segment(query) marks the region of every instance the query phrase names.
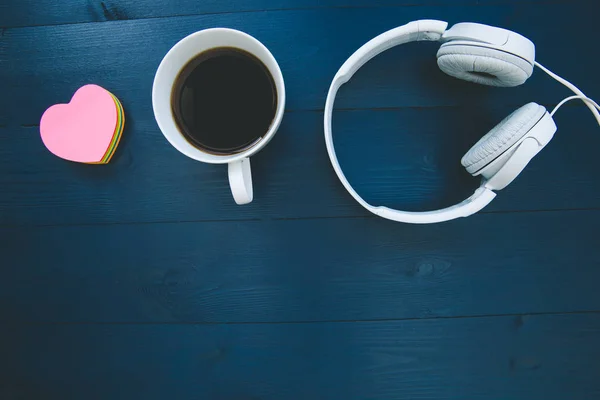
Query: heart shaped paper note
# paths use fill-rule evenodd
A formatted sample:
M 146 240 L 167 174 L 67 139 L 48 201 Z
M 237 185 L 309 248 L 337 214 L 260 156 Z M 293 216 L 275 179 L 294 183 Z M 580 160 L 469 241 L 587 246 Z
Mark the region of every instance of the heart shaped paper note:
M 77 90 L 68 104 L 56 104 L 47 109 L 42 116 L 40 124 L 40 129 L 42 141 L 49 151 L 61 158 L 71 161 L 92 164 L 105 164 L 109 162 L 114 153 L 119 142 L 124 125 L 124 114 L 122 106 L 119 100 L 105 89 L 99 86 L 90 84 L 84 86 Z

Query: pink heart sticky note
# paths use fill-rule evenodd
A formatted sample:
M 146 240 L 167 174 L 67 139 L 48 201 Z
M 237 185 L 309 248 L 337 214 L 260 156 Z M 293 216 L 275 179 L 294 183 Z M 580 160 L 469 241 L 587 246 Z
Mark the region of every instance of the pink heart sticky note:
M 111 143 L 117 127 L 118 119 L 117 109 L 112 96 L 108 91 L 99 86 L 90 84 L 84 86 L 77 90 L 68 104 L 56 104 L 47 109 L 42 116 L 40 124 L 41 137 L 44 144 L 52 153 L 61 158 L 72 161 L 84 163 L 97 163 L 101 161 Z

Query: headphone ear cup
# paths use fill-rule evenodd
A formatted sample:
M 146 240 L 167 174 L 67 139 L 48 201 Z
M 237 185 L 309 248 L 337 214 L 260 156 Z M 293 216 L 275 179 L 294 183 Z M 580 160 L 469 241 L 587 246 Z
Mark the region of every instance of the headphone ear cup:
M 469 173 L 475 174 L 515 144 L 529 132 L 542 118 L 546 112 L 546 108 L 533 102 L 523 106 L 512 113 L 504 119 L 475 144 L 463 157 L 461 161 L 462 165 L 466 168 Z
M 476 43 L 471 44 L 453 44 L 449 42 L 443 44 L 437 52 L 437 62 L 440 69 L 448 75 L 471 82 L 492 86 L 507 87 L 514 87 L 522 84 L 533 74 L 533 65 L 518 56 L 500 50 L 482 47 Z

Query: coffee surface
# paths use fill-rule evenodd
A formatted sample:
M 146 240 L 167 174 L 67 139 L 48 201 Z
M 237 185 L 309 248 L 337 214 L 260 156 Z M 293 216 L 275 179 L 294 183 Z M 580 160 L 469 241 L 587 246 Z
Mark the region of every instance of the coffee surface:
M 188 141 L 197 147 L 214 154 L 233 154 L 243 151 L 257 143 L 267 132 L 275 116 L 277 104 L 277 96 L 274 81 L 266 66 L 252 54 L 236 48 L 223 47 L 209 50 L 199 54 L 184 66 L 177 77 L 171 96 L 172 113 L 179 128 Z

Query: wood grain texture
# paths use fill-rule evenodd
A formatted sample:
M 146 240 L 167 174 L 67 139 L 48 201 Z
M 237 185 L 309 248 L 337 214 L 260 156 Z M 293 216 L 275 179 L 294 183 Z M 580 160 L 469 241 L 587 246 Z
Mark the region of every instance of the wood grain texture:
M 290 112 L 285 117 L 280 131 L 272 142 L 252 160 L 256 200 L 249 205 L 241 207 L 234 204 L 228 184 L 226 166 L 202 164 L 183 156 L 168 144 L 153 121 L 129 117 L 122 141 L 110 165 L 100 167 L 72 164 L 56 158 L 43 147 L 37 127 L 9 129 L 0 129 L 0 183 L 3 189 L 0 195 L 0 223 L 6 226 L 133 222 L 269 219 L 355 216 L 369 216 L 346 192 L 332 170 L 324 145 L 321 112 Z M 465 107 L 456 109 L 434 108 L 368 111 L 337 111 L 334 117 L 336 148 L 342 166 L 357 190 L 371 203 L 413 210 L 424 210 L 452 205 L 470 196 L 479 181 L 466 173 L 460 164 L 460 158 L 479 137 L 512 111 L 512 107 L 478 108 L 466 122 L 464 117 L 474 110 Z M 591 114 L 584 107 L 566 107 L 555 116 L 559 129 L 554 139 L 513 184 L 501 192 L 484 212 L 596 208 L 600 206 L 600 183 L 593 165 L 600 142 L 600 135 Z
M 584 2 L 590 0 L 379 0 L 375 1 L 359 0 L 233 0 L 226 1 L 214 0 L 180 0 L 176 2 L 168 2 L 153 0 L 71 0 L 59 2 L 48 0 L 23 0 L 10 3 L 0 3 L 0 27 L 48 25 L 89 22 L 95 22 L 203 14 L 242 12 L 260 12 L 268 10 L 284 10 L 310 8 L 351 7 L 396 6 L 451 5 L 458 4 L 476 6 L 506 4 L 518 4 L 531 3 L 536 4 Z
M 590 0 L 383 0 L 375 3 L 362 0 L 217 0 L 159 2 L 155 0 L 0 0 L 0 383 L 0 399 L 179 399 L 234 400 L 301 399 L 492 399 L 595 400 L 599 398 L 600 266 L 597 231 L 600 224 L 600 183 L 597 178 L 598 128 L 585 108 L 567 106 L 557 114 L 558 134 L 527 170 L 480 215 L 434 226 L 397 224 L 370 216 L 348 196 L 332 171 L 323 143 L 322 110 L 329 82 L 343 61 L 362 43 L 385 30 L 419 18 L 483 22 L 516 30 L 535 41 L 539 61 L 578 84 L 592 97 L 600 97 L 596 36 L 582 33 L 581 26 L 595 27 L 600 3 Z M 372 203 L 417 210 L 447 206 L 469 195 L 477 183 L 458 164 L 469 146 L 513 109 L 531 100 L 550 106 L 568 93 L 538 72 L 520 89 L 494 90 L 453 80 L 438 70 L 435 61 L 436 43 L 398 47 L 372 61 L 339 94 L 334 123 L 338 156 L 353 185 Z M 253 159 L 256 200 L 246 208 L 233 205 L 224 167 L 202 164 L 186 158 L 169 146 L 153 120 L 150 97 L 153 74 L 166 51 L 186 34 L 216 25 L 242 29 L 263 41 L 278 59 L 286 80 L 288 102 L 283 127 L 272 143 Z M 67 101 L 77 88 L 88 82 L 104 85 L 122 100 L 128 118 L 124 138 L 111 165 L 103 167 L 76 165 L 54 158 L 42 146 L 37 125 L 42 112 L 53 103 Z
M 376 218 L 123 225 L 8 229 L 0 231 L 0 249 L 4 266 L 0 283 L 0 319 L 4 321 L 39 322 L 275 322 L 420 318 L 600 310 L 597 283 L 600 279 L 597 232 L 600 221 L 600 211 L 488 214 L 432 226 L 418 226 L 394 223 Z
M 204 28 L 224 26 L 243 30 L 257 37 L 271 50 L 281 66 L 286 84 L 288 110 L 323 110 L 327 90 L 335 73 L 353 51 L 379 33 L 415 19 L 438 18 L 453 21 L 473 20 L 513 29 L 531 38 L 536 43 L 538 60 L 581 86 L 590 97 L 600 97 L 600 82 L 595 73 L 600 62 L 595 53 L 588 50 L 596 45 L 594 36 L 578 34 L 579 26 L 594 26 L 600 4 L 544 5 L 544 16 L 533 27 L 529 22 L 538 16 L 540 8 L 536 5 L 479 7 L 475 16 L 472 7 L 418 7 L 363 9 L 336 9 L 227 14 L 30 28 L 6 29 L 1 41 L 6 50 L 0 59 L 0 78 L 6 86 L 0 95 L 0 124 L 10 127 L 37 124 L 43 111 L 54 103 L 67 101 L 79 86 L 92 82 L 105 87 L 122 100 L 130 123 L 151 123 L 151 90 L 154 74 L 163 56 L 176 42 L 188 34 Z M 436 43 L 414 43 L 390 51 L 378 57 L 357 74 L 354 80 L 340 92 L 336 105 L 340 108 L 425 107 L 459 105 L 489 107 L 495 105 L 509 105 L 514 108 L 533 100 L 543 103 L 556 103 L 569 93 L 539 71 L 522 87 L 510 89 L 495 89 L 467 83 L 447 76 L 439 70 L 435 61 Z
M 4 50 L 0 55 L 0 77 L 8 89 L 0 92 L 0 126 L 3 193 L 0 197 L 0 223 L 5 225 L 133 222 L 265 218 L 294 218 L 365 215 L 364 211 L 351 200 L 332 173 L 323 146 L 321 112 L 293 110 L 322 109 L 329 81 L 346 57 L 368 38 L 402 22 L 426 16 L 456 20 L 473 19 L 473 6 L 336 9 L 200 16 L 47 27 L 7 29 L 0 41 Z M 439 71 L 434 61 L 435 43 L 397 48 L 371 62 L 339 95 L 338 108 L 411 107 L 409 111 L 336 113 L 335 132 L 346 168 L 356 186 L 370 201 L 416 210 L 448 205 L 469 194 L 474 183 L 457 163 L 472 143 L 517 106 L 533 100 L 552 105 L 567 93 L 538 73 L 521 89 L 495 90 L 454 80 Z M 253 205 L 239 208 L 231 200 L 223 166 L 202 165 L 184 158 L 168 145 L 155 124 L 151 108 L 150 90 L 155 69 L 167 49 L 187 33 L 217 25 L 231 26 L 255 34 L 271 48 L 282 65 L 288 90 L 288 110 L 280 133 L 266 150 L 253 159 L 257 194 Z M 599 183 L 588 166 L 600 139 L 592 118 L 579 108 L 558 113 L 559 135 L 518 180 L 499 197 L 487 211 L 527 210 L 598 207 Z M 48 155 L 39 139 L 37 124 L 44 109 L 54 102 L 67 100 L 81 83 L 96 82 L 113 91 L 123 102 L 127 116 L 125 135 L 113 163 L 103 169 L 65 163 Z M 539 8 L 532 5 L 478 7 L 477 20 L 517 29 L 535 39 L 541 60 L 582 85 L 590 95 L 600 92 L 600 81 L 595 79 L 594 54 L 586 50 L 594 46 L 593 37 L 572 37 L 558 32 L 576 32 L 563 26 L 578 20 L 591 26 L 598 6 L 587 3 L 572 5 L 546 5 L 545 16 L 534 28 L 528 23 Z M 569 63 L 582 53 L 591 59 L 585 63 Z
M 1 358 L 0 396 L 5 399 L 155 399 L 259 399 L 264 400 L 299 399 L 495 399 L 596 400 L 600 395 L 600 383 L 597 378 L 600 362 L 600 352 L 597 342 L 600 331 L 600 316 L 596 314 L 582 315 L 512 316 L 489 318 L 350 323 L 233 325 L 49 325 L 38 326 L 8 325 L 4 328 L 6 340 L 0 342 Z

